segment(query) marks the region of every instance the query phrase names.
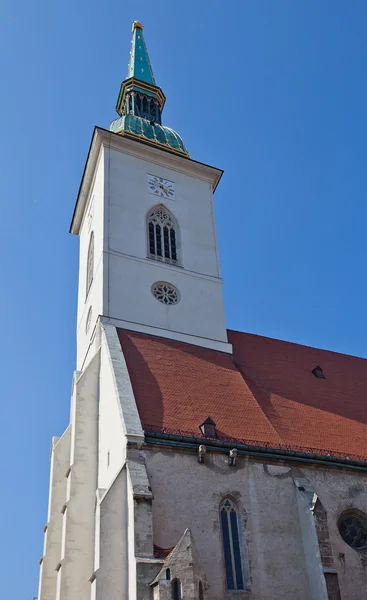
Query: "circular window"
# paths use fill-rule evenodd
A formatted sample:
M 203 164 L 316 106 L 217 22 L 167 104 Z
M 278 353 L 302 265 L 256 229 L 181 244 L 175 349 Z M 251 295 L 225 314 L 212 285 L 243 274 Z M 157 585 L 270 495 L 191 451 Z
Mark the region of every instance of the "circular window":
M 367 517 L 358 511 L 354 510 L 349 510 L 342 514 L 339 520 L 338 526 L 340 534 L 344 541 L 351 547 L 356 550 L 362 550 L 367 549 Z
M 85 329 L 86 333 L 88 333 L 91 323 L 92 315 L 92 308 L 90 307 L 88 312 L 86 320 L 86 324 Z
M 173 285 L 163 282 L 158 282 L 152 285 L 152 293 L 155 298 L 164 304 L 169 305 L 177 304 L 180 298 L 179 291 Z

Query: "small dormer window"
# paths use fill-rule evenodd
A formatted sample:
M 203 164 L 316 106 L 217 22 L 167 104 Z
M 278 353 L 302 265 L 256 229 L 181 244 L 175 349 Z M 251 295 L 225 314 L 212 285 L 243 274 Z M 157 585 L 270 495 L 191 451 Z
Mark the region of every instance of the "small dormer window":
M 215 438 L 217 437 L 216 432 L 216 425 L 215 423 L 210 416 L 200 425 L 200 429 L 204 437 Z
M 323 370 L 318 364 L 312 371 L 312 373 L 316 378 L 321 379 L 325 379 L 324 372 L 323 374 Z

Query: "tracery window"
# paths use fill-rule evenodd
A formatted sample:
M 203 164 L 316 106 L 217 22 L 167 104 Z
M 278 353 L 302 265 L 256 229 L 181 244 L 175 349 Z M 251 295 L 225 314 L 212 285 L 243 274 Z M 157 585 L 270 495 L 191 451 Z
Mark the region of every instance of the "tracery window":
M 220 509 L 220 513 L 222 533 L 224 557 L 226 576 L 227 590 L 244 590 L 242 562 L 240 548 L 238 522 L 237 511 L 233 502 L 227 497 L 222 503 Z
M 149 252 L 149 257 L 153 259 L 172 264 L 178 264 L 177 245 L 177 226 L 171 214 L 162 206 L 160 207 L 155 207 L 150 213 L 148 217 Z
M 93 278 L 94 266 L 94 232 L 92 232 L 90 238 L 88 250 L 87 261 L 86 287 L 86 296 L 87 296 L 91 286 Z
M 359 511 L 351 509 L 346 511 L 340 516 L 338 524 L 339 531 L 342 538 L 349 546 L 355 550 L 367 550 L 367 517 Z
M 178 289 L 174 286 L 168 283 L 164 282 L 156 282 L 152 287 L 152 293 L 155 298 L 159 301 L 166 305 L 173 305 L 178 303 L 180 299 L 180 295 Z

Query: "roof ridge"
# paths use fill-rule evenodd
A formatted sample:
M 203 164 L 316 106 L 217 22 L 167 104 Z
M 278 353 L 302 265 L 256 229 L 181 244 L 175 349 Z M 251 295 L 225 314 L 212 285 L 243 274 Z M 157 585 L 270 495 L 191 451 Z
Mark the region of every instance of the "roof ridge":
M 314 350 L 329 353 L 335 355 L 343 356 L 355 359 L 366 361 L 367 357 L 360 356 L 353 354 L 349 354 L 345 352 L 341 352 L 325 348 L 321 348 L 314 346 L 297 342 L 282 339 L 249 332 L 232 329 L 227 328 L 227 332 L 237 333 L 249 336 L 286 344 Z

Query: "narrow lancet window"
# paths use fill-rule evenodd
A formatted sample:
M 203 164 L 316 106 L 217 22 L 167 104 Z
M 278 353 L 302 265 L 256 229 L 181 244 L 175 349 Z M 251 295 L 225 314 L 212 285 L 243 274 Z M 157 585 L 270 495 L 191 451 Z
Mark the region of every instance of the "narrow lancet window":
M 162 207 L 156 207 L 149 213 L 148 220 L 149 252 L 149 257 L 153 259 L 172 264 L 178 264 L 177 247 L 177 226 L 169 211 Z
M 242 562 L 240 548 L 237 511 L 233 502 L 228 498 L 223 501 L 220 510 L 220 514 L 222 530 L 223 546 L 226 576 L 227 590 L 244 590 Z
M 94 266 L 94 234 L 92 231 L 90 238 L 88 250 L 87 261 L 86 285 L 86 296 L 87 296 L 91 286 L 93 278 Z
M 173 600 L 181 600 L 181 585 L 179 580 L 178 579 L 174 579 L 172 583 L 172 594 Z

